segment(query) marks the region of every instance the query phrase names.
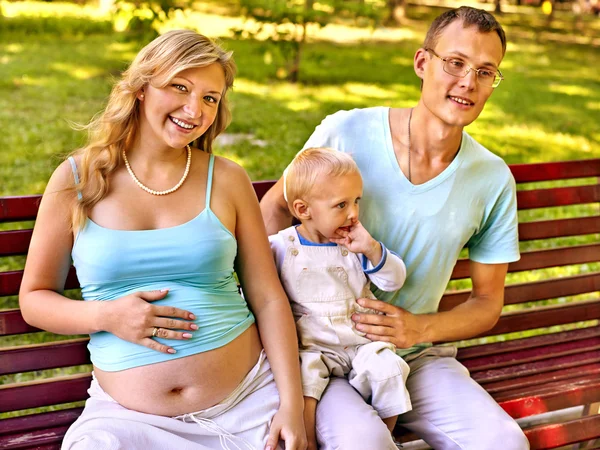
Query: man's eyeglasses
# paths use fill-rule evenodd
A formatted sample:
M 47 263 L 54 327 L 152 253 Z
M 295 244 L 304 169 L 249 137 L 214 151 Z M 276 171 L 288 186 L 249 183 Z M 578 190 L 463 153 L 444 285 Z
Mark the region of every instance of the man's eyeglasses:
M 461 59 L 452 57 L 446 58 L 441 57 L 435 53 L 435 51 L 429 48 L 424 49 L 429 52 L 443 62 L 443 70 L 447 73 L 456 77 L 462 78 L 469 74 L 471 71 L 475 71 L 477 75 L 477 82 L 483 86 L 496 88 L 504 78 L 500 71 L 482 68 L 478 69 L 473 68 Z

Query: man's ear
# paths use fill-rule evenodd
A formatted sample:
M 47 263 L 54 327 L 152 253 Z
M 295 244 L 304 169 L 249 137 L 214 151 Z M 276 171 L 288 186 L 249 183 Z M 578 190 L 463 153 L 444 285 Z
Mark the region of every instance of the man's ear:
M 414 70 L 417 76 L 423 81 L 426 63 L 429 61 L 429 55 L 427 51 L 423 48 L 419 48 L 416 52 L 414 58 Z
M 302 199 L 296 199 L 292 204 L 294 211 L 296 217 L 300 220 L 307 220 L 311 218 L 309 207 L 307 202 Z

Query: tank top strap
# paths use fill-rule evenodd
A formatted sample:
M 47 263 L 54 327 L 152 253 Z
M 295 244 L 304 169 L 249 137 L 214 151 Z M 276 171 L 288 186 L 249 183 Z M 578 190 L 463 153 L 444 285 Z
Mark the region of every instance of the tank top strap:
M 209 159 L 208 172 L 206 190 L 206 196 L 205 207 L 210 210 L 210 202 L 212 186 L 214 167 L 214 154 L 210 154 Z
M 75 160 L 73 156 L 70 156 L 68 159 L 71 165 L 72 170 L 75 183 L 77 185 L 80 183 L 79 178 L 77 166 Z M 77 189 L 77 190 L 77 195 L 79 200 L 83 199 L 82 198 L 81 190 Z

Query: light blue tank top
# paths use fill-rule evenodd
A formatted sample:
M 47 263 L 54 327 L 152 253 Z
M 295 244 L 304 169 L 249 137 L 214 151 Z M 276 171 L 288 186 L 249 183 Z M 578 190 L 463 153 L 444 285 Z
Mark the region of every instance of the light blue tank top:
M 169 289 L 168 296 L 152 304 L 174 306 L 195 313 L 198 328 L 190 340 L 156 340 L 171 346 L 176 350 L 175 354 L 160 353 L 143 346 L 125 341 L 108 332 L 99 332 L 91 335 L 88 347 L 93 364 L 104 371 L 117 371 L 183 357 L 207 351 L 226 345 L 251 326 L 255 319 L 237 288 L 233 267 L 237 251 L 237 240 L 210 209 L 210 202 L 214 162 L 214 156 L 210 155 L 206 193 L 206 206 L 202 212 L 186 223 L 164 229 L 130 231 L 104 228 L 88 218 L 85 227 L 78 232 L 72 251 L 72 257 L 85 301 L 111 301 L 137 291 Z M 76 183 L 79 179 L 75 162 L 71 156 L 70 160 Z

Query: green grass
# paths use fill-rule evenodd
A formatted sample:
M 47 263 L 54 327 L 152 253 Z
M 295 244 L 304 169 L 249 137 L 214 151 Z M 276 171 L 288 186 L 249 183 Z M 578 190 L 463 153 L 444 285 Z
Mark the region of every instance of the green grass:
M 277 65 L 269 59 L 276 53 L 265 42 L 224 40 L 224 45 L 233 50 L 240 71 L 231 96 L 234 118 L 228 133 L 250 133 L 268 144 L 262 148 L 244 140 L 216 151 L 243 164 L 253 179 L 276 178 L 322 118 L 336 110 L 377 105 L 412 106 L 419 98 L 419 83 L 412 69 L 412 57 L 423 37 L 426 24 L 413 19 L 409 28 L 372 30 L 333 25 L 314 33 L 305 49 L 300 84 L 292 85 L 276 78 Z M 0 43 L 0 128 L 5 131 L 0 135 L 0 196 L 41 193 L 51 172 L 66 154 L 84 142 L 85 136 L 71 129 L 69 122 L 85 123 L 103 107 L 114 76 L 118 75 L 142 44 L 124 41 L 119 34 L 108 32 L 82 36 L 73 24 L 59 40 L 53 33 L 29 36 L 11 29 L 2 31 Z M 520 14 L 521 25 L 508 13 L 500 19 L 506 22 L 509 36 L 513 33 L 502 68 L 506 79 L 492 96 L 480 118 L 467 129 L 475 138 L 510 163 L 590 158 L 599 155 L 600 76 L 591 61 L 600 60 L 600 46 L 532 39 L 526 35 L 540 17 Z M 181 16 L 165 27 L 193 26 L 213 36 L 226 36 L 230 27 L 241 22 L 240 17 L 218 16 L 197 12 Z M 57 20 L 103 23 L 105 17 L 93 9 L 54 3 L 37 14 Z M 35 29 L 40 18 L 27 14 L 44 3 L 3 3 L 5 14 L 15 14 L 16 5 L 20 5 L 19 14 L 4 21 L 18 19 L 27 29 Z M 600 37 L 598 19 L 588 19 L 589 35 Z M 413 17 L 419 17 L 419 8 L 414 8 Z

